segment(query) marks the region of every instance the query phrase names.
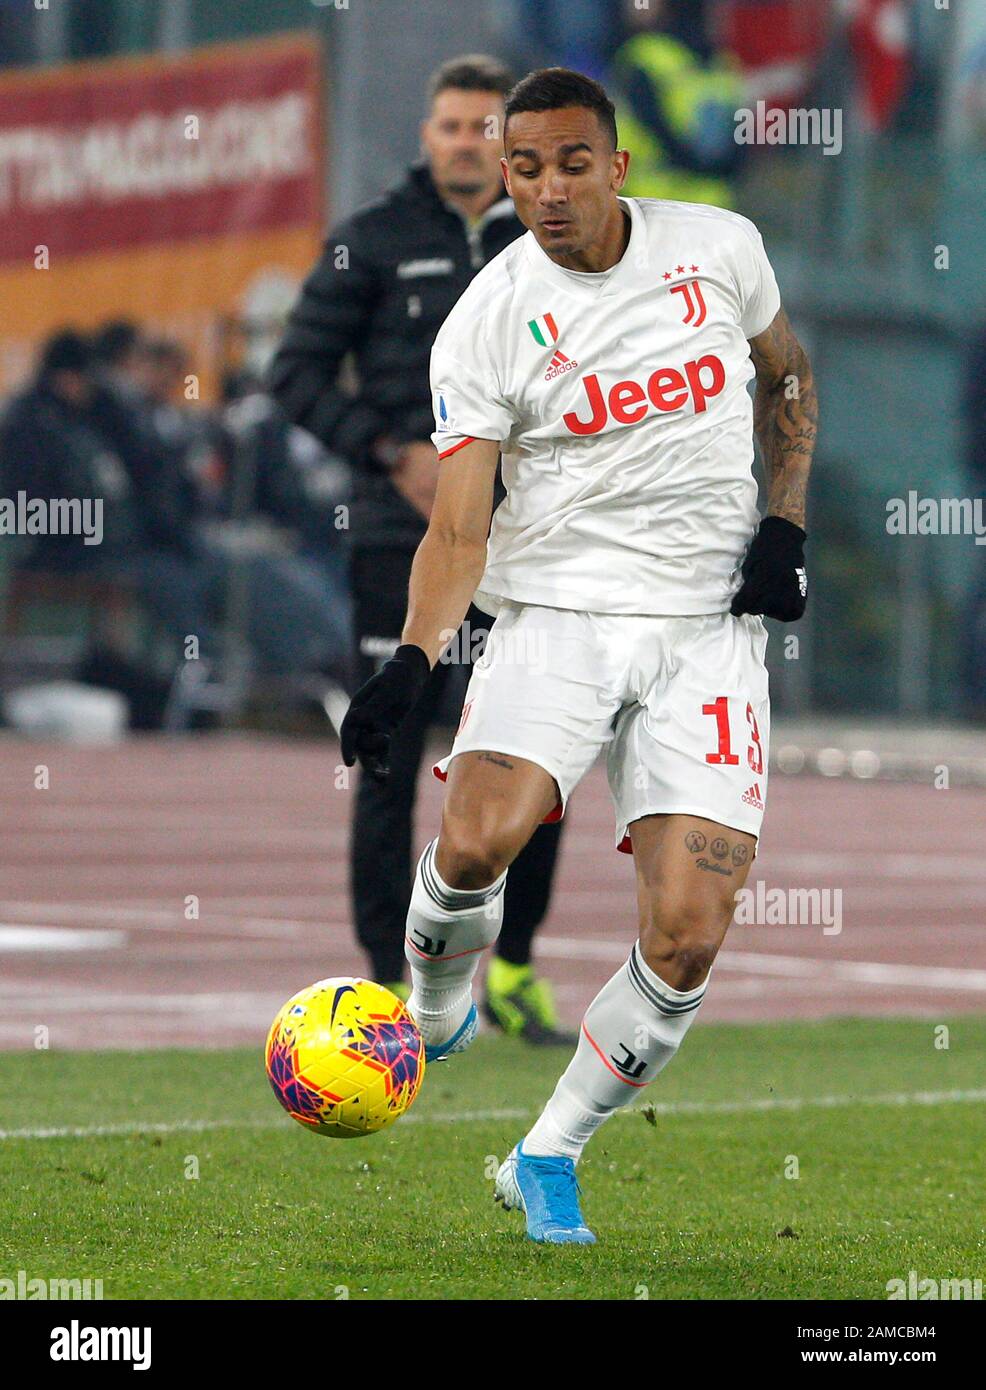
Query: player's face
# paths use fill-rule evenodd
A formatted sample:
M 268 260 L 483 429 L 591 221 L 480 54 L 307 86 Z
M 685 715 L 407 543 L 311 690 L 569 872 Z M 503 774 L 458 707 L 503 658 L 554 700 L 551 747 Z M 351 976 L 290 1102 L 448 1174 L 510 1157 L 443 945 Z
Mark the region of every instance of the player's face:
M 429 116 L 421 124 L 421 138 L 423 150 L 429 162 L 434 182 L 443 194 L 470 197 L 488 191 L 491 195 L 502 187 L 499 166 L 503 117 L 503 97 L 497 92 L 480 92 L 446 89 L 436 96 Z
M 595 112 L 583 107 L 568 107 L 555 110 L 517 113 L 510 118 L 505 137 L 504 177 L 521 222 L 532 231 L 541 247 L 552 257 L 565 257 L 591 250 L 602 238 L 613 213 L 616 196 L 625 179 L 628 160 L 626 151 L 613 151 Z

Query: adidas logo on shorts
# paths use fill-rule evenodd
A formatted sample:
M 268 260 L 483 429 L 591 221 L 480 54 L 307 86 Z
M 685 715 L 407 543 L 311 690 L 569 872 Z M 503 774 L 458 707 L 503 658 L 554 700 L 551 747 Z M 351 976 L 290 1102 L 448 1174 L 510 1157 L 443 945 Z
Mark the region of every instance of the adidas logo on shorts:
M 764 810 L 764 805 L 760 789 L 759 784 L 755 783 L 743 794 L 741 799 L 744 803 L 750 805 L 759 810 Z

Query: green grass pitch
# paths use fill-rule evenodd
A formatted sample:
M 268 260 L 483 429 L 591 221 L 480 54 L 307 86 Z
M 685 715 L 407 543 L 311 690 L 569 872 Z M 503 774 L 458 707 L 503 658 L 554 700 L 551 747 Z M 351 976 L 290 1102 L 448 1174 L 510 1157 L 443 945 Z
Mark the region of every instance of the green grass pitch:
M 951 1019 L 948 1049 L 935 1047 L 936 1020 L 833 1020 L 822 1023 L 698 1026 L 672 1066 L 637 1102 L 655 1110 L 618 1115 L 594 1138 L 580 1167 L 585 1212 L 600 1241 L 595 1247 L 541 1248 L 525 1240 L 520 1213 L 504 1213 L 491 1201 L 494 1170 L 549 1093 L 568 1055 L 483 1036 L 467 1054 L 431 1068 L 412 1112 L 388 1132 L 359 1141 L 331 1141 L 306 1133 L 280 1111 L 264 1076 L 260 1043 L 255 1050 L 4 1054 L 0 1062 L 0 1277 L 102 1278 L 106 1298 L 566 1298 L 883 1298 L 893 1278 L 986 1277 L 982 1157 L 986 1147 L 986 1016 Z M 109 1131 L 40 1137 L 43 1128 Z

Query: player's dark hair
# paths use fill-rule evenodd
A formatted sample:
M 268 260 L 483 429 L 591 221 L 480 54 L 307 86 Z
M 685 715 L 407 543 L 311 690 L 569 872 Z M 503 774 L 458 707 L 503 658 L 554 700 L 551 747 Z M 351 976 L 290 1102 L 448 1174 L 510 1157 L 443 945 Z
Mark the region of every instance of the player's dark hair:
M 446 61 L 430 75 L 426 91 L 429 109 L 439 93 L 449 89 L 486 92 L 494 91 L 506 96 L 513 84 L 513 76 L 507 67 L 497 59 L 491 56 L 477 53 L 464 55 Z
M 533 71 L 519 81 L 506 97 L 504 130 L 513 115 L 523 112 L 536 112 L 573 107 L 583 107 L 594 111 L 614 150 L 617 148 L 617 129 L 614 105 L 602 85 L 584 74 L 562 67 L 550 67 Z

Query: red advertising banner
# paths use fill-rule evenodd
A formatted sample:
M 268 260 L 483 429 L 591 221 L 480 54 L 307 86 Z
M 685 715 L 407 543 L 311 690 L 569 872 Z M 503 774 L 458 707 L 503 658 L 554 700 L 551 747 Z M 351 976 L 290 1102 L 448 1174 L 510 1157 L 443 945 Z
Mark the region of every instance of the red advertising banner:
M 25 352 L 48 332 L 68 321 L 82 327 L 115 314 L 150 318 L 162 329 L 200 338 L 207 319 L 240 317 L 258 297 L 270 308 L 273 295 L 258 287 L 266 269 L 282 285 L 301 276 L 315 256 L 323 222 L 323 116 L 318 42 L 305 35 L 201 49 L 188 55 L 116 60 L 13 73 L 0 77 L 0 354 L 0 389 L 23 374 Z

